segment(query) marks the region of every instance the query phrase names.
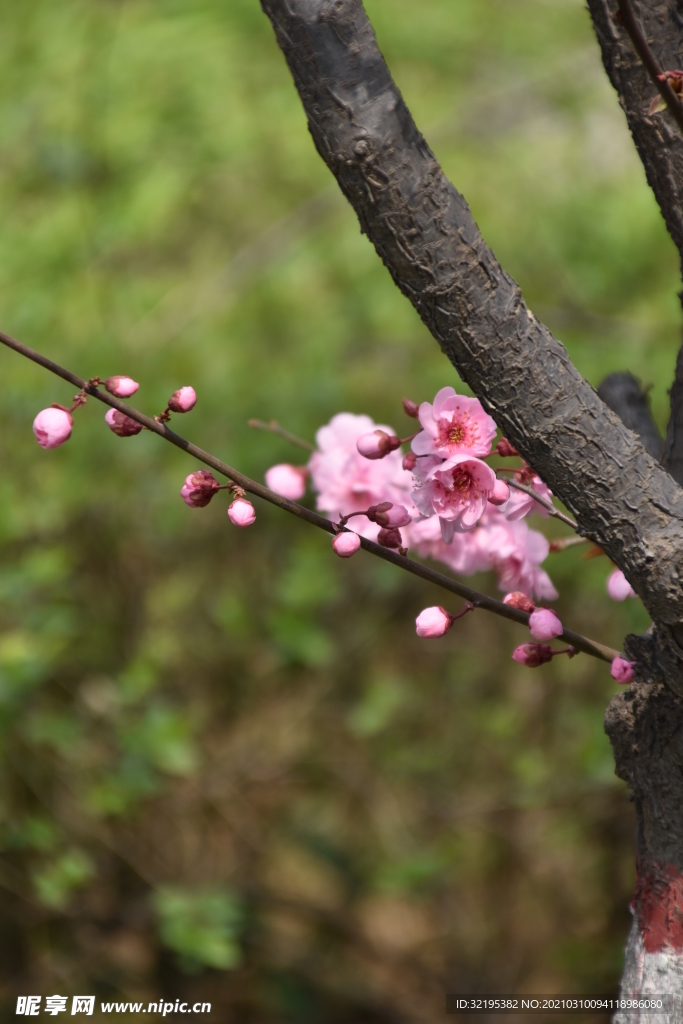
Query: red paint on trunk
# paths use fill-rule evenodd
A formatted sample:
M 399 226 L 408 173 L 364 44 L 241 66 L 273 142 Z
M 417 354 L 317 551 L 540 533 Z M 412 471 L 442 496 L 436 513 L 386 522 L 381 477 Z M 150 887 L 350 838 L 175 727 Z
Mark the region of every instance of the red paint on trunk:
M 653 954 L 669 948 L 677 952 L 683 952 L 683 877 L 673 864 L 649 866 L 646 872 L 638 871 L 636 886 L 632 907 L 636 914 L 645 950 Z

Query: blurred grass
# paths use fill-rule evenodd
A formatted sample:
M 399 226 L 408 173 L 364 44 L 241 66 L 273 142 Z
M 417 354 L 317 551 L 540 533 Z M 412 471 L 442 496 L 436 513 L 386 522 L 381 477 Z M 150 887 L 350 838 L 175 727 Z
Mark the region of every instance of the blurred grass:
M 37 448 L 29 427 L 38 408 L 70 399 L 69 387 L 3 351 L 0 414 L 0 757 L 0 992 L 9 1020 L 18 994 L 96 991 L 105 998 L 210 1000 L 225 1021 L 336 1021 L 441 1020 L 444 989 L 594 991 L 613 989 L 619 976 L 633 874 L 633 821 L 624 786 L 615 779 L 601 715 L 613 689 L 606 668 L 583 657 L 530 673 L 509 660 L 520 631 L 479 614 L 434 646 L 418 642 L 411 626 L 418 609 L 443 597 L 385 565 L 331 559 L 328 540 L 264 506 L 252 531 L 230 529 L 219 499 L 201 513 L 187 509 L 177 495 L 191 462 L 150 435 L 122 441 L 105 429 L 95 403 L 78 412 L 72 440 L 52 453 Z M 153 414 L 179 385 L 194 384 L 200 401 L 178 429 L 258 479 L 272 462 L 299 457 L 283 440 L 246 428 L 249 416 L 274 417 L 305 438 L 342 408 L 400 427 L 403 393 L 422 400 L 458 378 L 388 276 L 314 150 L 291 80 L 256 0 L 69 0 L 2 3 L 0 102 L 0 326 L 83 376 L 128 373 L 141 383 L 138 405 Z M 368 0 L 379 42 L 412 111 L 503 264 L 593 384 L 614 369 L 630 369 L 651 387 L 653 411 L 663 429 L 679 336 L 676 257 L 602 68 L 587 14 L 579 0 L 427 0 Z M 639 602 L 609 603 L 604 558 L 582 563 L 576 548 L 550 557 L 564 621 L 612 646 L 648 623 Z

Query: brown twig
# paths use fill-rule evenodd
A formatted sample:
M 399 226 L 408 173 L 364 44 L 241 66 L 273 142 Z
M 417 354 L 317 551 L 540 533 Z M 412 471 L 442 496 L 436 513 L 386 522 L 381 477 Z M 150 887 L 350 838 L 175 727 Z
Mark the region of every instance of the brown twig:
M 510 486 L 525 493 L 530 496 L 547 510 L 549 514 L 563 522 L 574 530 L 578 530 L 578 524 L 572 519 L 556 508 L 551 501 L 542 496 L 532 488 L 511 479 L 504 477 L 505 482 Z
M 27 358 L 81 389 L 104 404 L 116 409 L 236 483 L 246 491 L 333 535 L 338 532 L 338 525 L 311 510 L 279 495 L 241 473 L 182 437 L 163 424 L 127 405 L 108 393 L 100 391 L 94 386 L 53 361 L 0 331 L 0 342 Z M 476 608 L 481 608 L 522 625 L 528 625 L 529 615 L 469 587 L 453 579 L 365 538 L 360 539 L 364 550 L 470 602 Z M 604 661 L 611 662 L 619 652 L 566 629 L 561 638 L 576 649 Z
M 655 86 L 663 98 L 669 110 L 679 127 L 683 132 L 683 106 L 667 79 L 661 79 L 662 70 L 657 60 L 651 50 L 644 36 L 637 19 L 630 0 L 618 0 L 618 6 L 621 17 L 621 21 L 629 36 L 637 53 Z
M 265 422 L 258 419 L 249 419 L 248 426 L 252 428 L 268 431 L 277 434 L 292 443 L 309 451 L 316 451 L 315 445 L 291 433 L 281 426 L 276 420 L 272 420 Z

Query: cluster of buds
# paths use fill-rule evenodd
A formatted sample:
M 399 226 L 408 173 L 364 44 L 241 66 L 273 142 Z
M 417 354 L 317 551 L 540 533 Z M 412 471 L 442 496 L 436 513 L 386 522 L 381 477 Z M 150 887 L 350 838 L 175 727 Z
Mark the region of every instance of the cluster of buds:
M 189 507 L 200 508 L 207 506 L 218 491 L 227 490 L 234 494 L 235 498 L 230 505 L 227 512 L 230 521 L 236 526 L 245 527 L 254 523 L 256 517 L 254 508 L 251 502 L 246 499 L 244 490 L 233 482 L 221 485 L 209 470 L 199 470 L 187 476 L 180 492 L 182 498 Z
M 377 543 L 386 548 L 397 550 L 403 555 L 407 554 L 407 550 L 403 545 L 400 528 L 407 526 L 412 522 L 412 518 L 405 506 L 387 501 L 371 506 L 366 510 L 347 514 L 341 517 L 338 525 L 339 531 L 333 541 L 333 548 L 340 557 L 349 557 L 355 553 L 360 546 L 360 538 L 355 541 L 346 538 L 358 536 L 347 531 L 342 532 L 348 520 L 355 516 L 364 515 L 370 521 L 380 526 L 377 537 Z
M 544 608 L 538 608 L 535 604 L 526 594 L 517 591 L 506 595 L 502 602 L 509 606 L 529 614 L 529 626 L 532 637 L 536 640 L 546 642 L 560 636 L 563 632 L 563 626 L 559 618 L 552 609 Z

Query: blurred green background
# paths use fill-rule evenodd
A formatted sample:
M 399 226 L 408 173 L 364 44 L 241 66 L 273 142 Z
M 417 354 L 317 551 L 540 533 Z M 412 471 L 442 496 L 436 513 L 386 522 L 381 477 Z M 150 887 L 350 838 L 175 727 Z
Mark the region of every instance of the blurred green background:
M 594 992 L 616 989 L 634 876 L 634 821 L 625 786 L 616 779 L 601 719 L 614 688 L 607 667 L 584 656 L 529 672 L 509 659 L 521 630 L 478 613 L 433 645 L 415 638 L 414 615 L 444 596 L 366 555 L 345 563 L 331 556 L 329 538 L 260 503 L 252 530 L 231 528 L 221 498 L 202 511 L 187 509 L 177 492 L 194 462 L 149 434 L 122 441 L 107 430 L 97 402 L 78 412 L 70 443 L 54 452 L 38 449 L 30 429 L 35 412 L 51 402 L 68 402 L 74 390 L 7 350 L 0 351 L 0 759 L 0 1000 L 10 1020 L 19 994 L 94 993 L 103 998 L 211 1000 L 213 1020 L 275 1024 L 443 1020 L 444 990 Z M 84 376 L 128 373 L 142 384 L 135 404 L 153 414 L 179 385 L 194 384 L 200 401 L 177 429 L 259 480 L 268 465 L 302 455 L 279 438 L 247 429 L 248 417 L 275 418 L 307 439 L 337 411 L 363 412 L 403 430 L 402 395 L 422 400 L 458 378 L 383 268 L 313 147 L 291 80 L 257 0 L 2 0 L 0 99 L 0 327 Z M 647 385 L 662 429 L 679 338 L 677 261 L 601 63 L 582 0 L 367 0 L 381 47 L 421 129 L 468 202 L 489 244 L 591 382 L 616 369 L 632 369 Z M 608 563 L 571 548 L 545 563 L 562 594 L 557 609 L 572 627 L 614 646 L 648 622 L 639 601 L 616 605 L 605 596 Z M 474 583 L 496 594 L 492 576 Z

